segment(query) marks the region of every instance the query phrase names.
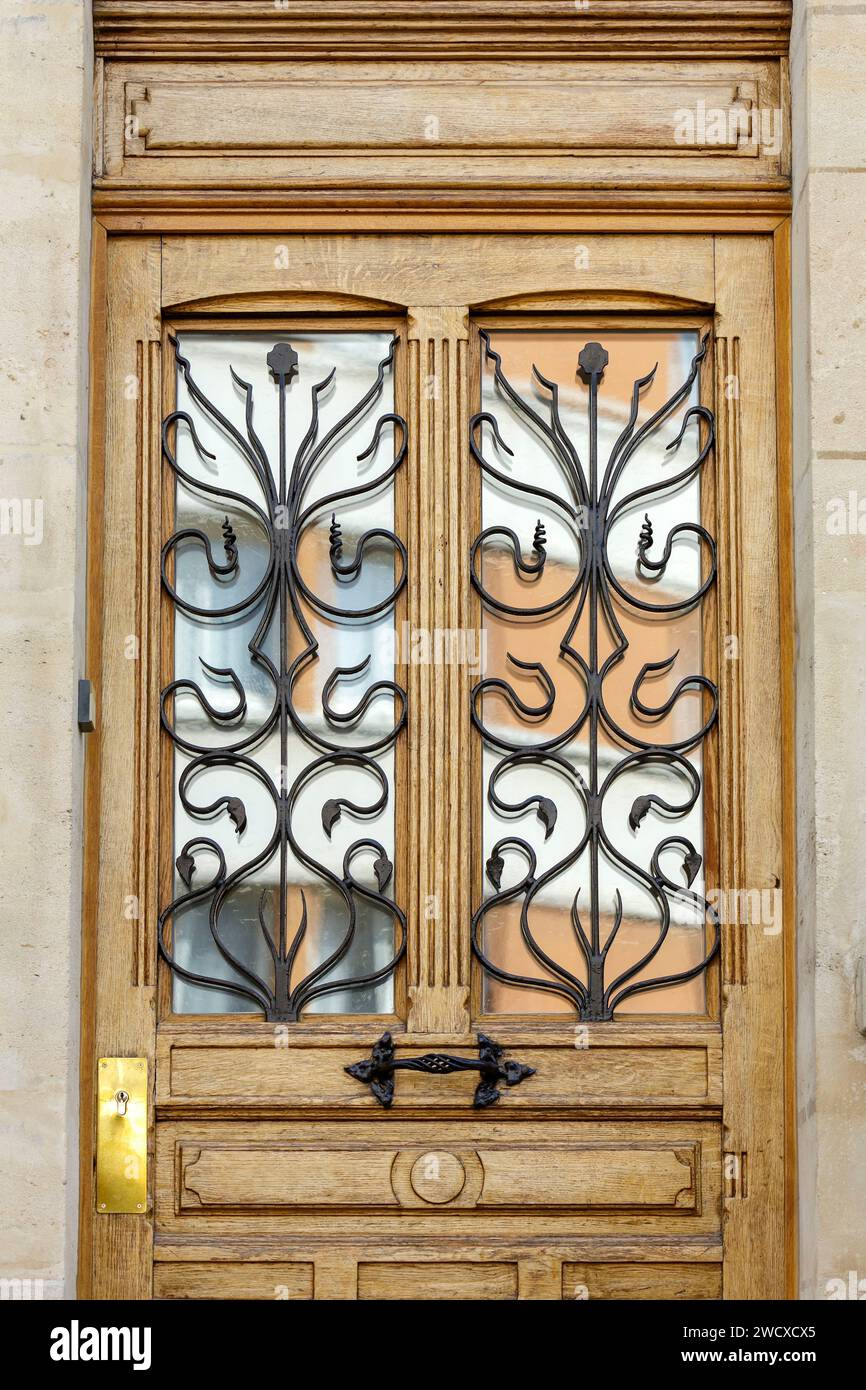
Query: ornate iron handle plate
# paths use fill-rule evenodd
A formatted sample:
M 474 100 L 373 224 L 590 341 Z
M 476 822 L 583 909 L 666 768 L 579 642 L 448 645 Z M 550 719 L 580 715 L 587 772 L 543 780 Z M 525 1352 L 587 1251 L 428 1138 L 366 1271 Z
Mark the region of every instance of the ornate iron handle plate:
M 413 1070 L 438 1075 L 467 1071 L 478 1071 L 480 1075 L 473 1102 L 475 1108 L 485 1108 L 500 1100 L 499 1083 L 511 1087 L 536 1073 L 535 1069 L 514 1060 L 502 1060 L 503 1047 L 485 1035 L 478 1034 L 478 1059 L 473 1059 L 442 1053 L 427 1053 L 419 1057 L 396 1058 L 394 1040 L 387 1031 L 373 1046 L 370 1057 L 343 1068 L 349 1075 L 369 1086 L 376 1100 L 386 1109 L 391 1106 L 394 1096 L 395 1082 L 394 1073 L 398 1070 Z

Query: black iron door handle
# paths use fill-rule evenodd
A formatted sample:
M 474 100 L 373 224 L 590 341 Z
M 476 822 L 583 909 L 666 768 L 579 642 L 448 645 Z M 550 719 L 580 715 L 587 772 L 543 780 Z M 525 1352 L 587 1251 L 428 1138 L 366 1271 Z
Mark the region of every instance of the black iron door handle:
M 373 1046 L 370 1057 L 343 1068 L 347 1073 L 370 1087 L 377 1101 L 386 1108 L 393 1103 L 395 1083 L 394 1074 L 397 1070 L 414 1070 L 437 1075 L 476 1070 L 481 1073 L 472 1104 L 478 1109 L 497 1103 L 500 1097 L 499 1083 L 512 1087 L 535 1073 L 535 1069 L 513 1060 L 502 1060 L 503 1047 L 482 1033 L 477 1036 L 478 1059 L 467 1058 L 441 1053 L 428 1053 L 418 1057 L 396 1058 L 394 1040 L 387 1031 Z

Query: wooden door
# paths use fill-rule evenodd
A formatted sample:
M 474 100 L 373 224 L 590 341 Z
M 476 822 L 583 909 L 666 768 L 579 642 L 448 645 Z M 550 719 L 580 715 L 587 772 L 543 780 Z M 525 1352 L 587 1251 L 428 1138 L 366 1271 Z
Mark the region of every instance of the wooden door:
M 93 1012 L 83 1071 L 113 1055 L 146 1058 L 151 1082 L 147 1211 L 100 1212 L 85 1174 L 85 1287 L 101 1298 L 697 1298 L 782 1296 L 786 1286 L 783 712 L 774 253 L 770 235 L 673 233 L 485 234 L 111 236 L 104 251 L 104 326 L 94 367 L 99 435 L 92 496 L 90 653 L 101 713 L 89 756 L 88 903 Z

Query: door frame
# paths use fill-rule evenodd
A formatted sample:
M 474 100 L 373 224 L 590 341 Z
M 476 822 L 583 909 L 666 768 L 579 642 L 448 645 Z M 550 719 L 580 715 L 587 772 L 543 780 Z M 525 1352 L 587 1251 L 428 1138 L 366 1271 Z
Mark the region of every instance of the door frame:
M 732 277 L 753 245 L 770 266 L 765 312 L 775 315 L 774 340 L 781 782 L 778 810 L 783 912 L 781 970 L 784 1047 L 766 1062 L 780 1091 L 784 1137 L 784 1293 L 796 1297 L 795 877 L 794 607 L 790 352 L 790 123 L 788 77 L 789 8 L 775 0 L 754 0 L 744 26 L 742 0 L 718 0 L 711 13 L 642 0 L 580 12 L 537 0 L 468 0 L 453 14 L 420 6 L 407 25 L 403 0 L 344 0 L 337 20 L 312 0 L 298 0 L 290 17 L 271 6 L 250 18 L 207 1 L 99 0 L 94 7 L 96 61 L 90 331 L 91 372 L 87 598 L 87 666 L 106 725 L 121 702 L 135 711 L 141 771 L 156 774 L 159 752 L 145 725 L 159 670 L 153 619 L 159 605 L 158 583 L 143 587 L 134 623 L 147 637 L 121 692 L 102 686 L 103 657 L 126 634 L 103 613 L 103 594 L 118 556 L 104 553 L 100 525 L 118 446 L 139 462 L 139 477 L 157 478 L 163 245 L 205 235 L 214 247 L 243 236 L 418 234 L 421 238 L 505 234 L 572 237 L 576 246 L 601 235 L 625 254 L 634 235 L 714 236 Z M 94 1211 L 95 1061 L 100 1052 L 152 1056 L 155 850 L 152 836 L 137 835 L 130 876 L 144 928 L 131 946 L 128 926 L 100 914 L 100 856 L 113 853 L 120 833 L 104 799 L 112 768 L 97 725 L 86 747 L 82 918 L 79 1296 L 118 1296 L 94 1277 L 94 1244 L 132 1271 L 127 1292 L 150 1297 L 151 1222 L 139 1216 L 98 1217 Z M 739 137 L 690 149 L 677 142 L 667 106 L 672 82 L 687 100 L 739 110 L 773 108 L 781 116 L 778 148 Z M 351 82 L 399 87 L 406 148 L 394 149 L 394 108 L 387 102 L 346 139 L 344 101 L 305 103 L 303 84 Z M 749 1264 L 760 1263 L 764 1231 L 751 1236 L 748 1212 L 757 1195 L 744 1190 L 735 1161 L 725 1203 L 724 1238 L 737 1253 L 737 1268 L 724 1296 L 749 1296 Z M 239 148 L 224 120 L 232 82 L 256 81 L 265 118 L 247 124 L 249 148 Z M 137 503 L 148 525 L 130 524 L 123 559 L 141 571 L 154 540 L 155 499 L 145 488 Z M 112 376 L 117 360 L 109 307 L 127 323 L 132 356 L 123 366 L 138 388 L 129 400 Z M 431 141 L 421 119 L 432 79 L 447 111 L 459 113 L 444 142 Z M 753 1108 L 722 1146 L 733 1158 L 760 1142 Z M 293 146 L 275 146 L 273 112 L 285 109 L 285 82 L 293 82 Z M 567 158 L 547 126 L 527 125 L 526 109 L 567 115 Z M 734 406 L 718 421 L 721 459 L 736 453 L 741 412 Z M 455 1026 L 457 1012 L 428 997 L 418 1019 Z M 735 370 L 736 322 L 731 321 L 717 365 Z M 726 984 L 729 1009 L 749 1014 L 741 978 Z M 724 1061 L 744 1078 L 750 1067 L 741 1042 Z M 658 310 L 659 297 L 637 293 L 619 307 Z M 502 85 L 513 84 L 514 102 L 491 90 L 491 67 Z M 624 85 L 640 121 L 622 121 Z M 736 613 L 742 598 L 735 588 L 719 599 Z M 135 811 L 144 827 L 153 823 L 154 805 Z M 568 100 L 571 82 L 583 84 L 581 101 Z M 236 294 L 225 309 L 244 308 Z M 747 1038 L 760 1021 L 746 1019 Z
M 93 1273 L 99 1247 L 125 1260 L 136 1297 L 149 1297 L 152 1232 L 151 1217 L 100 1216 L 94 1212 L 94 1079 L 96 1052 L 154 1056 L 153 981 L 146 974 L 154 943 L 138 932 L 139 950 L 130 959 L 115 926 L 97 941 L 100 850 L 106 851 L 101 819 L 106 813 L 98 733 L 88 741 L 86 775 L 86 818 L 82 1016 L 82 1146 L 80 1296 L 108 1296 Z M 99 537 L 106 479 L 105 421 L 101 407 L 106 394 L 107 312 L 112 296 L 120 296 L 129 324 L 138 315 L 138 394 L 120 426 L 108 416 L 114 451 L 119 429 L 147 475 L 146 457 L 155 444 L 162 405 L 157 344 L 163 331 L 160 300 L 162 228 L 159 216 L 139 221 L 131 238 L 128 219 L 97 220 L 94 229 L 92 337 L 93 366 L 90 515 L 90 538 Z M 782 806 L 785 1015 L 784 1095 L 785 1155 L 785 1289 L 790 1297 L 795 1286 L 795 1201 L 793 1054 L 793 878 L 792 595 L 790 549 L 790 448 L 788 440 L 787 351 L 789 304 L 787 289 L 788 221 L 782 218 L 756 232 L 753 218 L 743 219 L 735 230 L 726 217 L 723 235 L 734 260 L 744 237 L 756 236 L 771 260 L 776 334 L 776 392 L 777 465 L 783 776 Z M 733 1276 L 725 1281 L 726 1297 L 749 1296 L 749 1265 L 760 1256 L 761 1242 L 750 1224 L 748 1194 L 741 1188 L 735 1158 L 756 1142 L 746 1116 L 740 1136 L 727 1135 L 723 1149 L 735 1162 L 725 1199 L 725 1251 Z M 100 629 L 103 586 L 112 562 L 104 546 L 90 543 L 88 577 L 88 671 L 98 693 L 102 692 L 101 669 L 105 632 Z M 134 695 L 139 720 L 144 718 L 158 673 L 158 653 L 145 643 Z M 154 619 L 158 597 L 151 585 L 139 614 L 145 632 Z M 746 997 L 735 981 L 725 1009 L 729 1028 Z M 620 232 L 617 217 L 591 219 L 592 234 Z M 727 1049 L 726 1075 L 732 1067 L 751 1069 L 751 1062 Z M 267 219 L 245 220 L 241 236 L 269 229 Z M 142 884 L 148 882 L 147 856 L 156 852 L 146 836 L 140 866 Z M 138 544 L 138 570 L 153 541 L 146 526 Z M 131 962 L 132 976 L 124 1001 L 117 998 L 116 979 L 128 976 Z M 695 235 L 694 221 L 688 217 L 667 231 Z M 575 218 L 569 232 L 588 235 L 587 219 Z M 124 251 L 109 269 L 112 248 L 129 248 L 128 265 L 123 264 Z M 367 219 L 365 232 L 388 230 L 379 219 Z M 154 739 L 143 738 L 146 759 L 155 758 Z M 738 429 L 736 421 L 719 419 L 719 433 Z M 756 1024 L 741 1014 L 748 1038 L 756 1037 Z M 477 234 L 492 233 L 487 219 L 476 220 Z M 105 1020 L 106 988 L 116 996 Z M 154 904 L 144 904 L 143 919 L 152 921 Z M 103 1016 L 97 1029 L 97 1001 L 103 996 Z M 111 718 L 111 701 L 103 701 L 103 718 Z M 348 230 L 338 218 L 329 231 Z M 562 233 L 561 218 L 556 218 L 555 232 Z M 138 498 L 148 514 L 147 498 Z

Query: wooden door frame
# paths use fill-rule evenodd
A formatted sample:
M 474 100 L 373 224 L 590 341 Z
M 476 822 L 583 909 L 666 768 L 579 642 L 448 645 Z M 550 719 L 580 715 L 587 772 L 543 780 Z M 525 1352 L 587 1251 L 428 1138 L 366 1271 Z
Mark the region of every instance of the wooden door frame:
M 731 277 L 740 254 L 757 248 L 772 269 L 765 312 L 774 314 L 775 431 L 778 585 L 762 596 L 779 614 L 781 789 L 779 803 L 783 908 L 784 1050 L 765 1067 L 782 1093 L 784 1132 L 784 1291 L 796 1297 L 796 1249 L 794 625 L 790 349 L 790 150 L 787 54 L 791 7 L 787 0 L 615 0 L 578 15 L 561 0 L 471 0 L 458 7 L 419 6 L 408 24 L 403 0 L 341 0 L 337 18 L 318 0 L 296 0 L 291 13 L 197 0 L 94 0 L 96 59 L 90 342 L 91 361 L 87 661 L 105 724 L 126 711 L 137 733 L 136 754 L 145 783 L 159 761 L 146 721 L 158 683 L 158 576 L 139 588 L 134 611 L 142 652 L 115 683 L 103 686 L 103 665 L 127 634 L 110 601 L 117 566 L 144 574 L 159 508 L 148 481 L 158 477 L 163 242 L 199 236 L 212 238 L 408 234 L 430 237 L 493 235 L 603 237 L 616 247 L 634 235 L 712 236 Z M 154 881 L 153 805 L 134 808 L 133 827 L 110 815 L 111 751 L 96 732 L 86 741 L 81 1046 L 79 1295 L 151 1297 L 152 1217 L 96 1215 L 94 1209 L 95 1061 L 100 1052 L 154 1057 Z M 312 160 L 275 146 L 267 114 L 285 108 L 285 81 L 403 80 L 409 109 L 418 115 L 418 82 L 466 83 L 467 119 L 446 148 L 431 147 L 415 129 L 395 165 L 389 110 L 369 123 L 366 148 L 343 144 L 343 107 L 311 117 L 303 100 L 293 104 L 293 131 Z M 781 147 L 683 149 L 676 144 L 659 95 L 674 79 L 699 101 L 776 107 L 783 118 Z M 487 118 L 484 89 L 496 64 L 500 82 L 539 85 L 538 102 L 565 102 L 562 83 L 581 82 L 593 98 L 568 105 L 569 158 L 546 136 L 534 141 L 516 100 L 497 125 Z M 725 1200 L 725 1244 L 737 1255 L 724 1296 L 749 1296 L 749 1262 L 759 1261 L 767 1232 L 750 1235 L 748 1190 L 734 1177 Z M 117 449 L 137 460 L 140 493 L 125 536 L 102 535 L 101 524 Z M 100 856 L 128 852 L 141 932 L 100 905 Z M 232 83 L 257 82 L 265 114 L 251 150 L 235 148 L 223 117 Z M 632 79 L 646 84 L 648 120 L 641 142 L 621 119 L 617 90 Z M 747 1107 L 737 1131 L 723 1136 L 732 1160 L 761 1141 L 754 1111 Z M 725 467 L 736 456 L 741 410 L 726 406 L 718 423 Z M 726 322 L 716 324 L 719 365 L 736 372 L 737 316 Z M 430 995 L 418 1008 L 419 1022 L 455 1027 L 460 1019 Z M 727 1008 L 756 1037 L 761 1030 L 735 980 Z M 749 1066 L 733 1048 L 724 1063 L 742 1087 Z M 639 287 L 621 307 L 659 309 L 659 295 L 641 296 Z M 112 1260 L 124 1276 L 113 1286 L 93 1273 Z M 736 618 L 744 598 L 734 587 L 719 605 Z M 133 386 L 128 398 L 112 374 L 120 360 Z M 454 326 L 424 322 L 415 331 L 453 335 Z M 244 308 L 230 284 L 226 311 Z M 124 323 L 125 344 L 118 357 L 116 322 Z M 318 120 L 333 128 L 319 141 Z
M 151 1218 L 96 1216 L 92 1180 L 94 1148 L 94 1058 L 109 1051 L 153 1057 L 154 1031 L 151 984 L 123 990 L 112 1018 L 97 1031 L 96 1005 L 99 993 L 117 992 L 117 978 L 130 978 L 126 947 L 104 932 L 100 956 L 96 951 L 101 817 L 106 809 L 100 806 L 100 740 L 96 734 L 88 742 L 86 777 L 86 836 L 82 987 L 80 1297 L 95 1291 L 93 1259 L 112 1257 L 125 1261 L 138 1297 L 149 1297 L 152 1232 Z M 763 225 L 756 233 L 772 255 L 776 340 L 776 407 L 779 522 L 779 610 L 781 623 L 783 796 L 785 1031 L 784 1079 L 786 1218 L 786 1290 L 791 1297 L 795 1289 L 796 1237 L 795 1207 L 794 1000 L 793 798 L 792 673 L 793 611 L 790 528 L 791 506 L 788 377 L 789 296 L 787 275 L 789 226 L 786 218 L 776 218 L 772 230 Z M 105 468 L 103 402 L 105 395 L 107 301 L 111 293 L 125 295 L 139 314 L 139 397 L 124 426 L 129 444 L 141 461 L 154 443 L 161 406 L 157 385 L 159 364 L 151 358 L 161 327 L 145 304 L 147 293 L 159 303 L 158 254 L 164 228 L 159 215 L 135 219 L 134 233 L 127 216 L 95 221 L 93 258 L 90 536 L 97 537 L 104 504 Z M 102 546 L 91 544 L 88 574 L 88 670 L 98 692 L 101 688 L 103 586 L 112 561 Z M 725 1296 L 748 1296 L 749 1207 L 733 1182 L 727 1200 L 726 1245 L 735 1238 L 745 1266 Z M 152 270 L 149 287 L 136 277 L 108 274 L 110 245 L 138 246 L 137 259 Z M 615 214 L 608 218 L 574 219 L 567 231 L 585 235 L 622 230 Z M 726 217 L 723 236 L 755 236 L 755 219 L 740 218 L 735 232 Z M 749 1148 L 745 1138 L 729 1134 L 723 1148 L 734 1155 Z M 667 232 L 695 233 L 692 218 L 674 219 Z M 563 231 L 561 218 L 552 219 L 554 227 L 537 216 L 534 232 Z M 365 218 L 365 232 L 386 230 L 381 219 Z M 490 233 L 489 219 L 478 218 L 473 229 L 479 234 Z M 331 217 L 329 231 L 357 230 Z M 255 232 L 274 230 L 265 217 L 255 223 Z M 706 219 L 701 231 L 714 231 L 712 216 Z M 139 710 L 146 685 L 136 687 Z M 139 542 L 138 556 L 146 554 L 147 539 Z M 439 229 L 440 218 L 433 216 L 429 230 Z M 153 943 L 132 961 L 143 960 Z M 253 231 L 246 218 L 242 233 Z

